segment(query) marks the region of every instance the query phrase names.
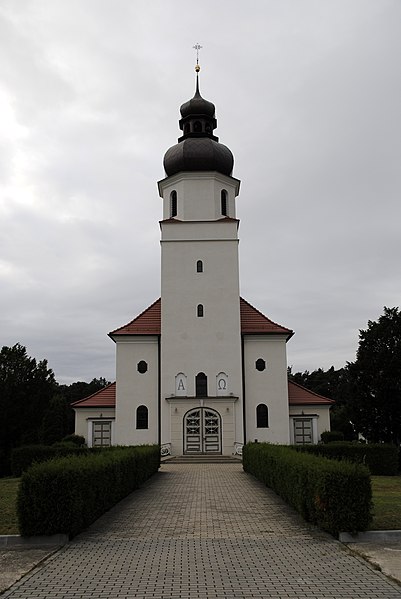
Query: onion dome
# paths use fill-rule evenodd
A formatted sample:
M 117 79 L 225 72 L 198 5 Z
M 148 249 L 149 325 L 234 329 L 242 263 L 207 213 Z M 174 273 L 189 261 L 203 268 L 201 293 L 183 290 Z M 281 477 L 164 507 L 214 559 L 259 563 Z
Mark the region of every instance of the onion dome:
M 206 100 L 200 95 L 199 88 L 199 83 L 198 76 L 197 74 L 196 83 L 196 91 L 194 97 L 190 100 L 186 102 L 180 107 L 180 111 L 182 118 L 188 117 L 192 114 L 204 115 L 213 118 L 215 117 L 215 107 L 213 103 Z
M 217 126 L 215 115 L 215 107 L 213 103 L 206 100 L 200 95 L 198 74 L 197 70 L 196 81 L 196 89 L 194 97 L 183 104 L 180 109 L 181 117 L 179 125 L 184 134 L 178 140 L 177 144 L 168 149 L 164 157 L 164 167 L 168 177 L 182 171 L 217 171 L 230 177 L 233 169 L 234 159 L 230 149 L 219 143 L 218 138 L 212 133 Z

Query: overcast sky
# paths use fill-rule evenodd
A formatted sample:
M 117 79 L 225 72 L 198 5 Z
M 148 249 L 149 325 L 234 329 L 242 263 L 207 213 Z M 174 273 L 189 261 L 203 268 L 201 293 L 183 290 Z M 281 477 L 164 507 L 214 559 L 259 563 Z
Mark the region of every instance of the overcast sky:
M 355 359 L 359 330 L 380 316 L 384 307 L 401 305 L 401 2 L 397 0 L 202 0 L 0 0 L 0 345 L 24 344 L 30 356 L 47 359 L 59 383 L 115 377 L 115 346 L 106 333 L 131 320 L 160 295 L 160 221 L 163 213 L 156 182 L 164 177 L 163 154 L 178 138 L 179 106 L 194 95 L 195 42 L 201 43 L 201 94 L 216 105 L 219 140 L 230 148 L 235 156 L 234 176 L 242 181 L 239 199 L 241 295 L 273 320 L 296 331 L 288 346 L 288 363 L 296 371 L 342 366 Z

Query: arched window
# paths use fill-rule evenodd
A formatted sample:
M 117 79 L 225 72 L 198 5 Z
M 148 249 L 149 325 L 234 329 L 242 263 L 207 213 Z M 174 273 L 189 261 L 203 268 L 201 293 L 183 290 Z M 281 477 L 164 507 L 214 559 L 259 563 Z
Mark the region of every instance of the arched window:
M 196 267 L 197 269 L 197 273 L 202 273 L 203 271 L 203 264 L 202 260 L 198 260 L 197 263 Z
M 256 409 L 256 422 L 257 428 L 268 428 L 269 426 L 268 413 L 268 407 L 264 404 L 259 404 Z
M 221 189 L 221 214 L 225 216 L 227 216 L 227 191 L 223 189 L 222 191 Z
M 201 132 L 202 130 L 202 125 L 200 121 L 195 121 L 194 124 L 193 128 L 194 132 Z
M 143 360 L 141 360 L 137 365 L 137 369 L 139 373 L 143 374 L 147 372 L 148 367 L 147 363 Z
M 204 308 L 202 304 L 199 304 L 197 307 L 197 316 L 199 317 L 203 317 L 204 315 Z
M 184 130 L 184 134 L 186 134 L 190 133 L 190 125 L 188 122 L 186 125 L 185 123 Z
M 148 408 L 143 405 L 139 405 L 136 411 L 136 429 L 148 429 Z
M 177 214 L 177 192 L 174 190 L 173 190 L 170 195 L 170 217 L 172 218 L 176 216 Z
M 256 360 L 255 365 L 256 369 L 259 371 L 264 371 L 266 367 L 266 363 L 264 359 L 260 358 Z
M 196 375 L 196 396 L 199 397 L 207 397 L 207 376 L 202 372 L 201 372 Z

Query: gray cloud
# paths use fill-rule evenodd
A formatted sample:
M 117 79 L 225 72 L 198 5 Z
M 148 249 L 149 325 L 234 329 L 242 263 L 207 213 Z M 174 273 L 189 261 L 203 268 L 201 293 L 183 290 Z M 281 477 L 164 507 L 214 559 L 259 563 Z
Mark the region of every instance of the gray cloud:
M 132 319 L 160 294 L 159 221 L 162 209 L 155 182 L 163 177 L 162 157 L 178 136 L 179 105 L 194 94 L 194 42 L 204 45 L 201 55 L 201 92 L 216 104 L 219 138 L 235 153 L 235 176 L 243 180 L 238 201 L 242 295 L 273 319 L 297 331 L 288 346 L 288 362 L 297 370 L 343 365 L 354 358 L 360 328 L 379 316 L 384 305 L 399 305 L 401 286 L 399 271 L 401 243 L 399 234 L 401 177 L 400 82 L 399 74 L 401 5 L 394 0 L 254 1 L 251 7 L 239 2 L 195 2 L 69 0 L 5 1 L 0 9 L 0 125 L 3 133 L 0 145 L 0 344 L 10 345 L 21 341 L 36 358 L 46 357 L 60 382 L 114 376 L 114 347 L 106 332 Z

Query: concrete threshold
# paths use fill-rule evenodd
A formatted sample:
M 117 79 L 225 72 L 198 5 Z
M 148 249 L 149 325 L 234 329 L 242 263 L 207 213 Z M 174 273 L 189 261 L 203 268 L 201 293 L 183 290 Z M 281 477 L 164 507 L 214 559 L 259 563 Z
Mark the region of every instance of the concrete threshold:
M 69 536 L 65 534 L 54 534 L 56 535 L 44 536 L 23 537 L 19 535 L 0 535 L 0 547 L 17 547 L 26 548 L 54 546 L 55 547 L 65 545 L 69 540 Z

